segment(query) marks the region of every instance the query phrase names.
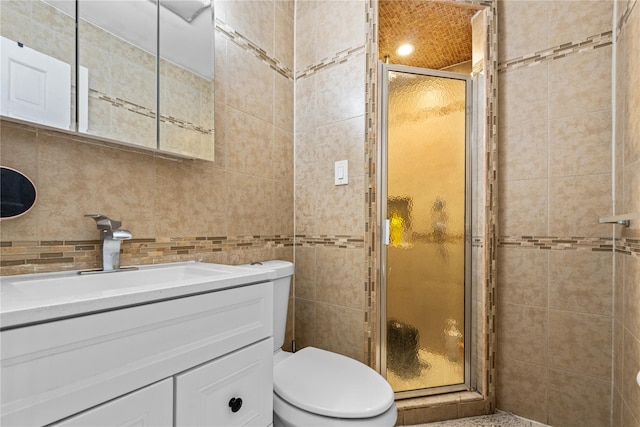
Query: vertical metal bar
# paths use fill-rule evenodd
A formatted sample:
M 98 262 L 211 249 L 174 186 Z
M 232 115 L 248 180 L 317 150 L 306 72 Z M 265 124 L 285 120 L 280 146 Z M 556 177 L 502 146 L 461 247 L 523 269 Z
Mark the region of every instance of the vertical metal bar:
M 79 110 L 79 76 L 80 68 L 79 29 L 79 5 L 80 1 L 79 0 L 75 2 L 75 109 L 75 115 L 74 120 L 75 122 L 72 126 L 73 130 L 77 132 L 79 131 L 79 119 L 80 115 Z
M 473 275 L 472 270 L 473 265 L 472 260 L 473 225 L 472 220 L 472 210 L 473 196 L 472 187 L 473 183 L 472 178 L 473 167 L 471 159 L 472 147 L 472 114 L 474 101 L 473 94 L 473 85 L 471 76 L 466 77 L 465 124 L 465 206 L 465 247 L 464 251 L 465 255 L 464 267 L 465 271 L 464 278 L 464 294 L 465 302 L 464 317 L 465 321 L 464 330 L 464 375 L 466 387 L 471 388 L 471 355 L 473 318 L 472 309 L 473 305 L 472 296 Z
M 160 1 L 162 0 L 157 0 L 156 5 L 157 5 L 156 24 L 156 148 L 160 150 L 160 82 L 161 66 L 160 43 Z
M 379 263 L 379 308 L 378 312 L 379 330 L 379 351 L 377 352 L 378 366 L 383 377 L 387 377 L 387 330 L 386 325 L 387 265 L 387 246 L 383 244 L 383 238 L 382 227 L 387 218 L 387 171 L 388 123 L 388 83 L 389 66 L 379 62 L 378 67 L 379 104 L 378 132 L 379 138 L 378 163 L 377 186 L 378 225 L 379 230 L 377 243 Z

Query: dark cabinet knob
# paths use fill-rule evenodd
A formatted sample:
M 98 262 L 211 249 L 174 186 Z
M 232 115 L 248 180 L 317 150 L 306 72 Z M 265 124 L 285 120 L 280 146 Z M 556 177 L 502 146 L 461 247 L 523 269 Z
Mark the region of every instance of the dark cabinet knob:
M 229 408 L 230 406 L 232 412 L 234 413 L 238 412 L 241 408 L 243 403 L 241 398 L 232 398 L 229 402 Z

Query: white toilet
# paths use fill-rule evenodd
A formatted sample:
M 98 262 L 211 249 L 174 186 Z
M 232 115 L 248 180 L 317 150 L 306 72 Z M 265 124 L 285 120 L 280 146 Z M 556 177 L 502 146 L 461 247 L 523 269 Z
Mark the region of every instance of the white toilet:
M 369 367 L 353 359 L 334 353 L 311 347 L 305 348 L 295 353 L 289 353 L 281 350 L 284 341 L 288 304 L 290 281 L 294 271 L 293 264 L 285 261 L 267 261 L 252 266 L 277 271 L 277 277 L 274 282 L 274 427 L 364 426 L 371 427 L 393 427 L 397 418 L 393 389 L 379 374 Z

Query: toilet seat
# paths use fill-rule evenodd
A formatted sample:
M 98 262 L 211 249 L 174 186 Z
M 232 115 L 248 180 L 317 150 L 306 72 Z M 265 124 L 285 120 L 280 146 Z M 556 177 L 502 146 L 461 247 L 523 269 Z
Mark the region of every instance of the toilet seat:
M 395 425 L 397 418 L 397 409 L 394 403 L 385 413 L 374 417 L 357 419 L 334 418 L 313 414 L 298 408 L 286 402 L 274 393 L 273 397 L 274 419 L 273 427 L 374 427 L 391 427 Z
M 281 399 L 294 406 L 310 413 L 328 417 L 353 419 L 372 418 L 384 413 L 394 404 L 394 393 L 390 386 L 382 377 L 369 367 L 353 359 L 334 353 L 311 347 L 307 347 L 276 364 L 274 368 L 274 391 Z

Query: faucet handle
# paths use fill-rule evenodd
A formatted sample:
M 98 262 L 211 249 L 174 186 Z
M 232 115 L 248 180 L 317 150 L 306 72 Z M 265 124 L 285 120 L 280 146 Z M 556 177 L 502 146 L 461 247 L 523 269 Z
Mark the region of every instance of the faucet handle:
M 112 220 L 106 216 L 101 214 L 84 214 L 85 217 L 93 218 L 96 222 L 98 229 L 105 229 L 111 231 L 118 229 L 122 224 L 120 221 Z

